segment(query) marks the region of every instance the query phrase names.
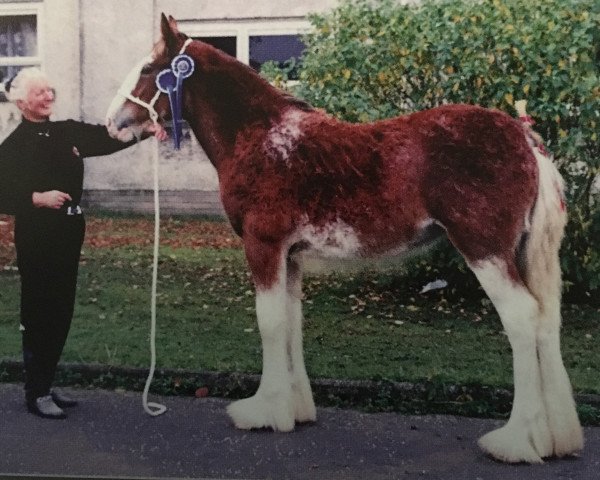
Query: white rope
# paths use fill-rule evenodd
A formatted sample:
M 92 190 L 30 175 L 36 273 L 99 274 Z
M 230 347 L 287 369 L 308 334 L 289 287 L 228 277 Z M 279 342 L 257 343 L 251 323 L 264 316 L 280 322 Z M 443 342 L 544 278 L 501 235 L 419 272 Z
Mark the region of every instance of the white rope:
M 157 281 L 158 266 L 160 217 L 158 167 L 158 144 L 155 139 L 153 159 L 154 189 L 154 211 L 155 217 L 153 261 L 151 297 L 151 328 L 150 339 L 151 361 L 150 369 L 143 393 L 143 408 L 150 416 L 157 416 L 162 414 L 168 409 L 164 405 L 153 402 L 148 402 L 148 393 L 154 374 L 156 363 L 156 348 L 155 344 L 156 330 L 156 303 Z
M 193 40 L 192 38 L 188 38 L 184 43 L 181 48 L 179 52 L 180 55 L 184 53 L 188 45 L 191 44 Z
M 144 101 L 137 97 L 135 97 L 130 93 L 119 90 L 118 93 L 125 98 L 147 109 L 149 113 L 150 119 L 156 124 L 158 120 L 159 115 L 155 109 L 154 106 L 162 91 L 158 90 L 157 91 L 149 103 L 144 102 Z
M 148 402 L 148 395 L 150 386 L 154 375 L 156 364 L 156 348 L 155 344 L 156 330 L 156 304 L 157 282 L 158 265 L 160 220 L 160 208 L 159 199 L 158 144 L 155 139 L 155 146 L 153 154 L 153 177 L 155 225 L 154 232 L 153 265 L 152 276 L 151 299 L 151 328 L 150 339 L 151 363 L 143 394 L 143 408 L 150 416 L 157 416 L 163 414 L 168 408 L 161 404 L 153 402 Z M 158 122 L 158 114 L 154 108 L 154 105 L 162 91 L 158 90 L 148 104 L 137 97 L 133 97 L 130 93 L 119 91 L 121 95 L 147 109 L 151 119 L 156 126 Z M 180 54 L 184 52 L 186 48 L 193 40 L 188 38 L 181 49 Z

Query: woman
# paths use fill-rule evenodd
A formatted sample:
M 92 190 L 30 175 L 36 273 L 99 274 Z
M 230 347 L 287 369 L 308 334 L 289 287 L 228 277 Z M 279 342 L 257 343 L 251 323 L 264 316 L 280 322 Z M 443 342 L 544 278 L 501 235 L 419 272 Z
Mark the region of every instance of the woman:
M 7 98 L 16 104 L 22 114 L 22 121 L 0 146 L 0 212 L 15 215 L 15 241 L 18 267 L 21 279 L 21 325 L 25 374 L 25 396 L 28 410 L 41 417 L 57 419 L 66 417 L 63 408 L 77 405 L 75 401 L 51 388 L 57 365 L 67 337 L 73 313 L 80 253 L 85 231 L 85 222 L 79 203 L 81 199 L 84 169 L 83 157 L 109 154 L 130 146 L 135 142 L 125 143 L 110 137 L 105 127 L 72 120 L 50 121 L 54 103 L 54 92 L 46 76 L 37 68 L 24 68 L 7 86 Z M 166 139 L 166 132 L 157 126 L 149 126 L 143 136 L 154 134 L 161 140 Z

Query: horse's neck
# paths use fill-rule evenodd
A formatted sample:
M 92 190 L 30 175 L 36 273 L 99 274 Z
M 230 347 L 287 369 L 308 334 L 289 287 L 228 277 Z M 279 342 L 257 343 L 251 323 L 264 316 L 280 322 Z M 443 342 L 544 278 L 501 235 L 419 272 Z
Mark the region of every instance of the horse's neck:
M 224 159 L 233 156 L 237 137 L 243 131 L 251 128 L 255 130 L 263 128 L 267 129 L 279 115 L 285 102 L 284 97 L 275 89 L 250 73 L 245 67 L 209 80 L 204 85 L 190 85 L 189 95 L 191 110 L 186 114 L 186 118 L 196 137 L 210 160 L 217 169 Z
M 233 149 L 234 143 L 222 133 L 219 129 L 218 123 L 214 117 L 203 114 L 195 114 L 187 118 L 188 123 L 198 141 L 209 159 L 214 166 L 218 170 L 224 158 L 228 156 Z

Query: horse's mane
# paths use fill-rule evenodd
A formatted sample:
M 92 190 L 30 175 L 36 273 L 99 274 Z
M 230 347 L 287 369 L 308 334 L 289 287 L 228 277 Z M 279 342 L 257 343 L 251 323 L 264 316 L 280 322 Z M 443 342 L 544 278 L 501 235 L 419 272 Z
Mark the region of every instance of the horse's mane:
M 282 95 L 288 104 L 301 110 L 306 112 L 315 111 L 315 107 L 311 105 L 311 104 L 304 100 L 294 96 L 286 92 L 282 92 Z

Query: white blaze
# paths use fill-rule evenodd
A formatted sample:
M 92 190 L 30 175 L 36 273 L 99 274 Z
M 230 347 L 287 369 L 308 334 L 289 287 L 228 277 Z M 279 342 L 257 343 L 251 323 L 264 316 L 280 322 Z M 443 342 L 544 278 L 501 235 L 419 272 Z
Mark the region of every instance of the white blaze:
M 130 94 L 137 84 L 140 78 L 141 71 L 146 64 L 150 63 L 154 60 L 152 56 L 147 56 L 138 62 L 130 71 L 121 85 L 117 93 L 113 99 L 108 109 L 106 116 L 106 124 L 112 136 L 117 136 L 117 131 L 115 121 L 119 113 L 123 106 L 126 99 L 124 95 Z

